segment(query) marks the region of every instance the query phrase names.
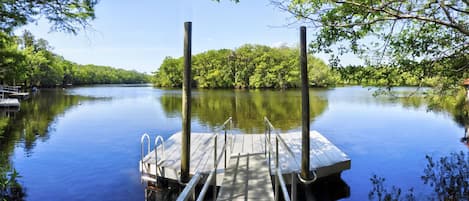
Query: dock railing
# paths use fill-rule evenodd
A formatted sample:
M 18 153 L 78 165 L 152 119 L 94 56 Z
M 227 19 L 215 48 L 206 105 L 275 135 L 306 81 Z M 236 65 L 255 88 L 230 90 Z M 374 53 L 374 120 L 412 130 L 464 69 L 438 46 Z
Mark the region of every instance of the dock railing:
M 217 180 L 216 181 L 217 168 L 219 165 L 224 154 L 225 157 L 224 164 L 225 170 L 227 166 L 227 145 L 228 141 L 227 140 L 228 130 L 231 130 L 233 126 L 232 123 L 232 117 L 230 117 L 222 124 L 222 130 L 224 133 L 224 142 L 221 149 L 220 153 L 225 153 L 218 156 L 218 152 L 217 148 L 219 135 L 220 137 L 219 131 L 217 131 L 209 138 L 214 141 L 213 147 L 213 151 L 214 166 L 207 177 L 206 181 L 201 190 L 196 200 L 199 201 L 203 201 L 206 194 L 211 183 L 213 186 L 213 197 L 215 201 L 217 194 L 217 190 L 216 186 Z M 184 201 L 188 200 L 191 196 L 195 198 L 195 188 L 203 177 L 201 172 L 197 171 L 196 172 L 191 179 L 184 189 L 182 193 L 178 196 L 177 201 Z M 232 138 L 234 133 L 231 133 Z M 231 150 L 233 143 L 230 148 Z
M 21 87 L 19 86 L 12 86 L 4 85 L 0 85 L 0 91 L 9 92 L 17 93 L 19 92 Z
M 279 144 L 280 144 L 297 167 L 297 169 L 301 169 L 299 164 L 295 157 L 293 152 L 275 128 L 268 119 L 267 117 L 264 117 L 265 129 L 264 136 L 265 134 L 265 156 L 268 160 L 269 171 L 272 176 L 271 163 L 271 153 L 274 152 L 275 154 L 275 200 L 278 201 L 280 196 L 279 191 L 281 187 L 284 200 L 287 201 L 297 201 L 297 177 L 300 178 L 299 173 L 295 172 L 291 173 L 291 196 L 288 192 L 285 180 L 283 177 L 282 169 L 279 162 Z M 304 183 L 310 183 L 315 181 L 317 177 L 315 171 L 313 171 L 313 180 L 307 181 L 301 181 Z M 274 151 L 272 143 L 272 133 L 275 138 L 275 153 Z

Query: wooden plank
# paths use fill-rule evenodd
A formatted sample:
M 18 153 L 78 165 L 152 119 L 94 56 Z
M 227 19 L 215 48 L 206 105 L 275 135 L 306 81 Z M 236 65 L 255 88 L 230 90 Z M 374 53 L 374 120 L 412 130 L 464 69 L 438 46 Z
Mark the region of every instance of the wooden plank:
M 200 148 L 200 147 L 207 143 L 208 139 L 206 136 L 210 134 L 202 134 L 200 135 L 195 133 L 191 133 L 191 150 L 190 155 L 191 163 L 196 161 L 200 159 L 199 155 L 202 153 L 196 151 Z M 176 170 L 180 169 L 181 165 L 181 153 L 182 143 L 177 143 L 178 147 L 176 147 L 176 150 L 173 156 L 174 160 L 171 167 Z M 194 169 L 193 165 L 189 165 L 191 166 L 190 173 L 194 170 Z M 179 132 L 179 136 L 175 137 L 180 140 L 177 141 L 181 141 L 180 137 L 181 135 Z
M 181 133 L 179 132 L 170 137 L 169 139 L 165 141 L 165 161 L 162 166 L 178 169 L 180 168 L 181 154 Z M 192 133 L 191 144 L 191 162 L 193 161 L 195 162 L 190 164 L 197 164 L 199 161 L 199 157 L 196 155 L 201 155 L 199 154 L 204 153 L 196 151 L 202 146 L 204 146 L 209 143 L 207 142 L 211 134 L 205 133 L 206 134 L 198 133 Z M 148 163 L 155 164 L 154 154 L 154 150 L 144 157 L 144 161 Z M 161 145 L 157 147 L 161 150 Z
M 297 161 L 301 161 L 301 133 L 297 132 L 299 133 L 294 133 L 282 135 L 282 138 L 287 141 L 289 146 L 295 154 L 295 160 Z M 310 168 L 315 168 L 326 162 L 322 155 L 322 153 L 320 149 L 319 150 L 317 146 L 311 146 L 310 152 Z M 316 139 L 311 139 L 310 142 L 311 144 L 316 145 L 315 140 Z
M 310 152 L 310 168 L 316 168 L 324 166 L 328 166 L 330 163 L 330 161 L 323 149 L 325 147 L 323 146 L 328 146 L 328 145 L 318 142 L 319 141 L 315 138 L 314 138 L 310 140 L 310 146 L 311 148 L 309 154 Z M 316 162 L 312 161 L 315 160 L 316 160 Z
M 254 135 L 253 136 L 253 152 L 251 153 L 264 153 L 264 139 L 263 134 L 256 134 Z
M 231 156 L 230 161 L 230 165 L 227 169 L 217 200 L 223 201 L 234 200 L 274 200 L 274 196 L 271 179 L 268 170 L 265 158 L 263 154 L 248 154 L 242 155 L 240 154 L 236 156 Z
M 316 139 L 317 141 L 323 143 L 321 144 L 327 145 L 329 145 L 324 148 L 326 149 L 325 152 L 329 157 L 332 163 L 339 162 L 345 159 L 349 159 L 350 158 L 337 147 L 331 143 L 328 139 L 323 136 L 316 131 L 312 131 L 314 132 L 311 132 L 311 137 Z
M 327 157 L 329 163 L 324 163 L 316 166 L 318 177 L 322 177 L 343 171 L 343 170 L 350 169 L 351 165 L 351 161 L 349 157 L 339 149 L 323 136 L 314 130 L 311 134 L 317 144 L 317 148 L 322 150 L 324 157 Z
M 205 163 L 203 168 L 201 168 L 202 171 L 203 169 L 205 173 L 208 173 L 213 169 L 214 165 L 214 152 L 213 148 L 214 144 L 213 140 L 210 140 L 210 145 L 207 145 L 208 149 L 204 152 L 207 157 L 206 163 Z M 223 148 L 224 142 L 224 136 L 220 134 L 217 143 L 217 154 L 216 158 L 220 157 L 220 155 L 222 155 L 222 159 L 221 157 L 220 162 L 217 167 L 218 170 L 216 171 L 222 173 L 224 168 L 224 152 L 221 152 Z
M 293 153 L 293 156 L 291 156 L 283 145 L 282 146 L 280 141 L 279 143 L 280 163 L 280 167 L 282 168 L 282 172 L 286 173 L 297 172 L 300 170 L 301 152 L 301 135 L 283 134 L 280 136 Z
M 210 170 L 207 170 L 205 165 L 209 159 L 213 158 L 213 145 L 214 143 L 213 138 L 210 137 L 213 135 L 195 135 L 194 137 L 199 139 L 198 142 L 199 142 L 196 146 L 195 150 L 191 153 L 190 162 L 191 163 L 190 168 L 190 173 L 194 175 L 197 171 L 206 172 Z M 192 142 L 191 145 L 192 147 Z
M 243 149 L 242 153 L 252 153 L 253 147 L 253 143 L 252 136 L 254 135 L 248 134 L 244 135 L 243 134 L 244 139 L 243 144 Z
M 234 135 L 233 151 L 232 151 L 231 155 L 237 155 L 238 153 L 242 153 L 243 151 L 244 135 L 238 134 L 236 135 Z
M 338 150 L 334 147 L 336 146 L 331 146 L 331 144 L 328 140 L 314 132 L 311 132 L 310 135 L 311 140 L 310 141 L 311 145 L 309 146 L 315 146 L 315 149 L 320 150 L 323 158 L 323 164 L 317 167 L 333 165 L 334 161 L 338 160 L 336 152 Z

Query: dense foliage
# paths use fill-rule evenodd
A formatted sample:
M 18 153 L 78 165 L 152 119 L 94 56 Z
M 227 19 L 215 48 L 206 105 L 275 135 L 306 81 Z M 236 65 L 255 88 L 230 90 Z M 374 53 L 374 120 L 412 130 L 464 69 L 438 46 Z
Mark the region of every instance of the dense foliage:
M 77 31 L 86 27 L 89 21 L 95 18 L 94 8 L 98 2 L 98 0 L 42 0 L 38 1 L 26 0 L 2 0 L 0 6 L 0 31 L 6 32 L 10 32 L 15 28 L 32 22 L 36 22 L 41 18 L 49 21 L 52 25 L 52 29 L 66 32 L 77 33 Z
M 192 61 L 192 66 L 193 86 L 201 88 L 286 88 L 298 87 L 300 80 L 298 50 L 295 48 L 284 47 L 276 48 L 260 45 L 251 45 L 247 44 L 233 50 L 224 49 L 207 51 L 193 56 Z M 180 87 L 182 83 L 183 57 L 177 58 L 167 57 L 154 75 L 154 81 L 155 85 L 165 87 Z M 334 84 L 337 77 L 323 61 L 310 55 L 308 58 L 309 78 L 311 86 L 329 86 Z
M 336 65 L 342 54 L 351 52 L 358 55 L 367 60 L 369 66 L 385 66 L 399 68 L 414 68 L 410 71 L 419 72 L 417 77 L 419 82 L 425 82 L 424 78 L 431 77 L 441 77 L 440 84 L 441 89 L 451 88 L 460 83 L 469 73 L 469 3 L 464 0 L 445 1 L 441 0 L 409 0 L 383 1 L 361 0 L 309 0 L 305 1 L 289 0 L 271 0 L 276 7 L 293 15 L 298 22 L 305 23 L 314 29 L 310 47 L 313 52 L 332 53 L 331 64 Z
M 385 66 L 380 66 L 376 67 L 372 66 L 351 66 L 333 68 L 334 70 L 340 76 L 339 84 L 346 85 L 380 86 L 388 86 L 392 87 L 397 86 L 438 86 L 438 81 L 443 77 L 435 76 L 422 77 L 421 72 L 415 69 L 410 68 L 406 68 Z
M 225 49 L 208 51 L 193 56 L 193 83 L 196 87 L 204 88 L 294 88 L 299 86 L 299 64 L 298 51 L 293 48 L 285 47 L 275 48 L 258 45 L 246 45 L 234 50 Z M 452 86 L 455 90 L 463 77 L 469 76 L 469 72 L 456 75 L 443 71 L 444 65 L 434 65 L 432 69 L 421 63 L 409 63 L 404 66 L 381 65 L 330 67 L 310 54 L 308 62 L 310 85 L 322 87 L 342 85 L 385 86 L 385 87 L 406 86 L 427 86 L 448 89 Z M 182 83 L 183 57 L 177 58 L 167 57 L 154 75 L 154 82 L 157 86 L 168 87 L 180 87 Z
M 25 0 L 2 0 L 0 4 L 0 78 L 1 84 L 16 84 L 16 82 L 29 82 L 29 84 L 48 85 L 65 84 L 64 80 L 72 78 L 68 73 L 81 71 L 78 65 L 72 63 L 52 53 L 47 46 L 47 42 L 44 40 L 35 41 L 31 34 L 25 33 L 25 36 L 30 36 L 28 41 L 24 40 L 22 48 L 19 48 L 20 43 L 17 38 L 12 36 L 13 29 L 32 22 L 36 22 L 40 19 L 46 19 L 52 24 L 51 29 L 76 34 L 79 30 L 87 27 L 89 21 L 95 18 L 94 8 L 99 0 L 43 0 L 39 1 Z M 0 200 L 23 200 L 25 194 L 22 188 L 17 181 L 19 174 L 8 164 L 9 155 L 0 154 Z M 4 134 L 4 130 L 9 128 L 9 118 L 2 117 L 0 120 L 0 148 L 1 153 L 8 153 L 2 149 L 9 148 L 11 151 L 13 146 Z M 127 73 L 116 69 L 115 74 L 125 74 Z M 108 68 L 99 68 L 103 71 L 107 70 L 110 72 Z M 88 80 L 96 80 L 93 76 L 86 75 L 93 78 Z M 129 72 L 129 74 L 137 74 L 134 72 Z
M 25 31 L 22 36 L 18 37 L 9 35 L 0 31 L 0 80 L 3 84 L 48 87 L 59 85 L 74 84 L 103 84 L 126 83 L 140 83 L 147 82 L 148 76 L 138 72 L 112 68 L 111 67 L 91 65 L 80 65 L 69 61 L 60 56 L 53 53 L 47 41 L 43 39 L 35 39 L 31 32 Z

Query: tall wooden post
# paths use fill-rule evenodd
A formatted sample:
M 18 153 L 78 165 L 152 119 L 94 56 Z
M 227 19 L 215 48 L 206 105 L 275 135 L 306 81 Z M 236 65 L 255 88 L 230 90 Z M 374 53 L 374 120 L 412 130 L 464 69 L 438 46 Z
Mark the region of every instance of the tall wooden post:
M 191 56 L 191 40 L 192 22 L 185 22 L 184 25 L 185 29 L 184 42 L 184 63 L 183 82 L 182 91 L 183 89 L 182 98 L 182 136 L 181 169 L 181 182 L 188 183 L 190 179 L 189 177 L 190 161 L 190 152 L 191 118 Z
M 307 60 L 306 37 L 306 27 L 301 25 L 300 30 L 300 67 L 301 77 L 302 91 L 301 89 L 302 95 L 302 149 L 301 172 L 301 176 L 303 179 L 307 179 L 311 178 L 309 169 L 310 159 L 309 153 L 310 147 L 310 139 L 309 135 L 310 131 L 310 118 L 309 95 L 309 91 L 308 86 L 309 86 L 307 66 Z

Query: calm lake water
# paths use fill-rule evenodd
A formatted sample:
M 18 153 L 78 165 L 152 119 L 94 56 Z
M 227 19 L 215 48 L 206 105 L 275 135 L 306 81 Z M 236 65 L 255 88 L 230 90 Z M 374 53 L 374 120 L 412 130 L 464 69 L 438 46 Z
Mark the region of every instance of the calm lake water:
M 144 200 L 144 189 L 140 182 L 138 168 L 140 153 L 140 135 L 145 132 L 150 133 L 153 140 L 155 135 L 162 135 L 165 139 L 181 129 L 181 90 L 167 90 L 143 86 L 135 87 L 114 85 L 73 88 L 64 90 L 43 90 L 28 100 L 22 102 L 21 112 L 2 112 L 3 118 L 9 118 L 9 124 L 4 128 L 6 138 L 0 139 L 0 151 L 10 158 L 2 166 L 9 162 L 21 175 L 20 182 L 27 194 L 26 200 Z M 460 141 L 464 134 L 464 127 L 456 122 L 450 113 L 427 111 L 427 106 L 417 99 L 410 101 L 399 101 L 384 97 L 372 97 L 373 90 L 360 87 L 342 87 L 331 89 L 314 89 L 310 90 L 311 108 L 311 128 L 320 132 L 352 159 L 352 168 L 342 173 L 342 179 L 350 187 L 350 195 L 343 200 L 368 200 L 368 194 L 372 188 L 370 178 L 375 174 L 386 178 L 386 186 L 396 185 L 404 189 L 413 187 L 416 196 L 424 201 L 432 191 L 421 179 L 426 163 L 425 154 L 437 157 L 448 155 L 452 152 L 467 151 L 467 147 Z M 276 127 L 285 132 L 300 130 L 300 90 L 279 91 L 195 90 L 193 94 L 192 117 L 192 131 L 213 132 L 229 115 L 233 117 L 236 133 L 263 133 L 262 117 L 267 116 Z M 400 91 L 409 91 L 413 88 L 404 88 Z

